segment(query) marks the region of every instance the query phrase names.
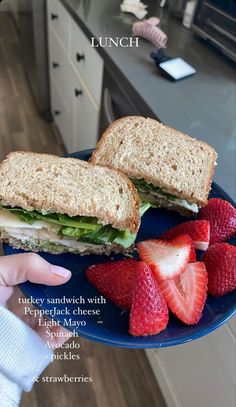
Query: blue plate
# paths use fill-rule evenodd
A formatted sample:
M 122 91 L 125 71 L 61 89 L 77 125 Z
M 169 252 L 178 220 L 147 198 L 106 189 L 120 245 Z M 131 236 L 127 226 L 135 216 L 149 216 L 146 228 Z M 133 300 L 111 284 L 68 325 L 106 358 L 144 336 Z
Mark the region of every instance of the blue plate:
M 130 348 L 156 348 L 172 346 L 185 343 L 196 339 L 208 334 L 220 326 L 232 317 L 236 312 L 236 291 L 217 299 L 209 296 L 204 309 L 202 318 L 196 326 L 188 326 L 183 324 L 172 315 L 166 329 L 157 335 L 145 337 L 133 337 L 128 334 L 129 314 L 127 311 L 123 311 L 109 301 L 102 305 L 91 305 L 95 309 L 101 309 L 101 317 L 89 316 L 84 316 L 81 318 L 73 316 L 74 321 L 84 320 L 87 324 L 78 328 L 74 328 L 81 336 L 91 340 L 109 345 Z M 86 280 L 84 272 L 89 265 L 111 260 L 106 256 L 82 256 L 70 254 L 57 255 L 43 254 L 42 252 L 41 256 L 50 262 L 70 269 L 73 273 L 71 280 L 65 285 L 57 287 L 49 287 L 42 285 L 32 284 L 28 282 L 21 285 L 20 287 L 27 296 L 32 296 L 34 299 L 39 298 L 47 299 L 68 297 L 93 297 L 100 294 Z M 156 238 L 166 230 L 184 221 L 182 217 L 175 213 L 169 212 L 165 210 L 159 210 L 151 209 L 143 216 L 141 228 L 138 234 L 137 241 L 144 240 L 150 238 Z M 229 197 L 217 184 L 213 183 L 211 197 L 218 197 L 229 201 L 235 205 Z M 89 158 L 91 152 L 90 150 L 73 154 L 72 156 L 85 160 Z M 9 245 L 4 245 L 4 250 L 5 254 L 13 254 L 23 252 L 21 251 L 12 249 Z M 69 305 L 70 315 L 78 307 L 78 305 Z M 58 316 L 53 319 L 57 320 L 62 324 L 65 317 Z M 41 309 L 52 309 L 54 305 L 43 305 Z M 236 244 L 236 239 L 232 239 L 229 243 Z M 119 259 L 123 256 L 112 256 L 113 259 Z M 201 258 L 202 253 L 198 252 L 198 259 Z M 84 305 L 79 305 L 81 309 L 86 308 Z

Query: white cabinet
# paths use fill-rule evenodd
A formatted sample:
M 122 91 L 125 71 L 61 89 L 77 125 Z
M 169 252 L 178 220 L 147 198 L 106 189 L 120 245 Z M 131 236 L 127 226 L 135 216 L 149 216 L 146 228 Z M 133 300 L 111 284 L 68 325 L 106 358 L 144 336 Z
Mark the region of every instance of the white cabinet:
M 70 82 L 70 63 L 66 53 L 63 49 L 60 42 L 58 40 L 54 30 L 49 26 L 48 34 L 49 48 L 50 52 L 49 63 L 50 78 L 53 77 L 59 88 L 63 97 L 65 104 L 69 105 L 71 97 Z
M 90 42 L 82 31 L 72 19 L 67 11 L 61 3 L 57 0 L 47 0 L 48 29 L 49 60 L 51 101 L 51 108 L 55 122 L 61 134 L 68 152 L 71 152 L 95 147 L 98 139 L 98 134 L 100 110 L 103 75 L 103 60 L 94 48 L 92 48 Z
M 193 342 L 177 346 L 164 349 L 152 350 L 147 350 L 146 352 L 167 403 L 168 407 L 236 407 L 236 339 L 231 328 L 226 324 L 211 334 Z M 236 321 L 234 317 L 230 324 L 235 326 Z
M 90 42 L 77 24 L 72 20 L 71 29 L 71 59 L 73 62 L 81 77 L 88 87 L 97 105 L 100 105 L 102 87 L 101 86 L 102 79 L 103 73 L 103 61 L 101 57 L 96 50 L 92 47 Z
M 69 50 L 70 42 L 70 27 L 71 19 L 69 14 L 62 4 L 57 0 L 48 0 L 47 3 L 47 15 L 48 23 L 55 31 L 60 39 L 60 40 L 67 51 Z
M 59 130 L 66 148 L 68 152 L 73 150 L 72 149 L 71 126 L 71 111 L 70 106 L 67 105 L 64 100 L 56 81 L 55 81 L 51 75 L 50 81 L 51 79 L 51 109 L 55 124 L 56 124 Z
M 86 91 L 85 87 L 82 84 L 77 74 L 72 71 L 71 74 L 72 93 L 73 97 L 72 112 L 72 150 L 77 151 L 95 147 L 96 143 L 94 136 L 98 132 L 99 116 L 99 109 Z

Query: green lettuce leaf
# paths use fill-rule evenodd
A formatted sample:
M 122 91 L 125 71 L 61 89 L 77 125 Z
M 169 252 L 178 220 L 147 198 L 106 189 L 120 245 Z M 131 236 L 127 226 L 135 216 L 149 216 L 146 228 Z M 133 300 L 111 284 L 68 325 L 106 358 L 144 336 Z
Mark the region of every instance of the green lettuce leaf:
M 142 200 L 140 202 L 140 216 L 142 217 L 147 210 L 151 207 L 152 207 L 152 203 L 151 205 L 149 202 Z
M 32 225 L 35 221 L 41 220 L 60 225 L 61 227 L 59 234 L 62 236 L 72 237 L 85 242 L 96 244 L 107 244 L 116 243 L 121 245 L 126 248 L 130 247 L 134 242 L 137 234 L 131 234 L 128 230 L 122 231 L 112 227 L 111 225 L 104 225 L 99 224 L 97 218 L 93 217 L 84 217 L 80 216 L 74 217 L 70 217 L 67 215 L 46 213 L 42 213 L 35 211 L 29 212 L 20 208 L 5 207 L 4 209 L 14 212 L 21 220 Z M 148 202 L 140 202 L 140 211 L 141 217 L 151 206 Z
M 94 231 L 102 226 L 97 223 L 97 219 L 93 217 L 79 217 L 81 216 L 74 217 L 70 217 L 64 214 L 53 214 L 49 213 L 45 214 L 35 211 L 29 212 L 21 208 L 17 208 L 5 207 L 6 209 L 13 212 L 18 215 L 21 220 L 27 223 L 32 224 L 37 221 L 41 220 L 61 225 L 62 226 L 66 226 L 76 228 L 84 229 Z
M 152 184 L 147 183 L 144 179 L 132 179 L 132 181 L 138 190 L 138 191 L 143 192 L 148 192 L 154 195 L 159 194 L 166 198 L 167 199 L 173 201 L 177 199 L 175 196 L 168 193 L 162 190 L 162 188 L 155 186 Z

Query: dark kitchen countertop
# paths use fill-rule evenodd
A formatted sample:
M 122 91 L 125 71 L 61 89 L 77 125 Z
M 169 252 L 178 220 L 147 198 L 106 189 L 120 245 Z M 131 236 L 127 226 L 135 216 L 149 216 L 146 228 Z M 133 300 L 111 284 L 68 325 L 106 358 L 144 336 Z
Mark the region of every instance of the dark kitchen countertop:
M 161 28 L 168 34 L 167 54 L 173 57 L 182 57 L 198 71 L 194 76 L 175 83 L 163 78 L 156 68 L 149 55 L 154 47 L 148 42 L 141 39 L 139 48 L 127 48 L 117 47 L 97 48 L 107 65 L 137 104 L 144 115 L 156 117 L 164 123 L 211 144 L 219 154 L 218 163 L 215 173 L 215 179 L 236 201 L 236 97 L 235 66 L 215 49 L 203 41 L 196 38 L 191 31 L 183 27 L 180 22 L 175 20 L 157 6 L 157 1 L 143 1 L 149 5 L 147 17 L 152 16 L 161 17 Z M 60 0 L 90 39 L 92 37 L 116 37 L 131 36 L 132 23 L 137 20 L 133 15 L 120 12 L 121 0 Z

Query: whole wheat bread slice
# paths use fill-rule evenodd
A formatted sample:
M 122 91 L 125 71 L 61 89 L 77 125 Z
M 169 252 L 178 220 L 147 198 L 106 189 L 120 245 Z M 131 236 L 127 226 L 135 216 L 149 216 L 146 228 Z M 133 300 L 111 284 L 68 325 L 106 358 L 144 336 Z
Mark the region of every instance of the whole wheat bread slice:
M 218 155 L 213 148 L 204 142 L 200 141 L 169 127 L 165 126 L 153 119 L 136 116 L 127 116 L 112 123 L 102 136 L 92 156 L 91 161 L 94 164 L 117 169 L 124 172 L 128 177 L 133 178 L 144 179 L 149 183 L 162 188 L 171 194 L 201 206 L 206 204 L 211 185 L 215 161 Z
M 137 232 L 140 222 L 138 193 L 130 180 L 123 173 L 94 165 L 87 162 L 72 158 L 62 158 L 52 155 L 22 152 L 13 152 L 0 164 L 0 205 L 16 207 L 20 207 L 28 211 L 43 211 L 54 213 L 66 214 L 70 216 L 90 216 L 98 218 L 99 222 L 104 225 L 109 224 L 121 230 L 129 229 L 131 233 Z

